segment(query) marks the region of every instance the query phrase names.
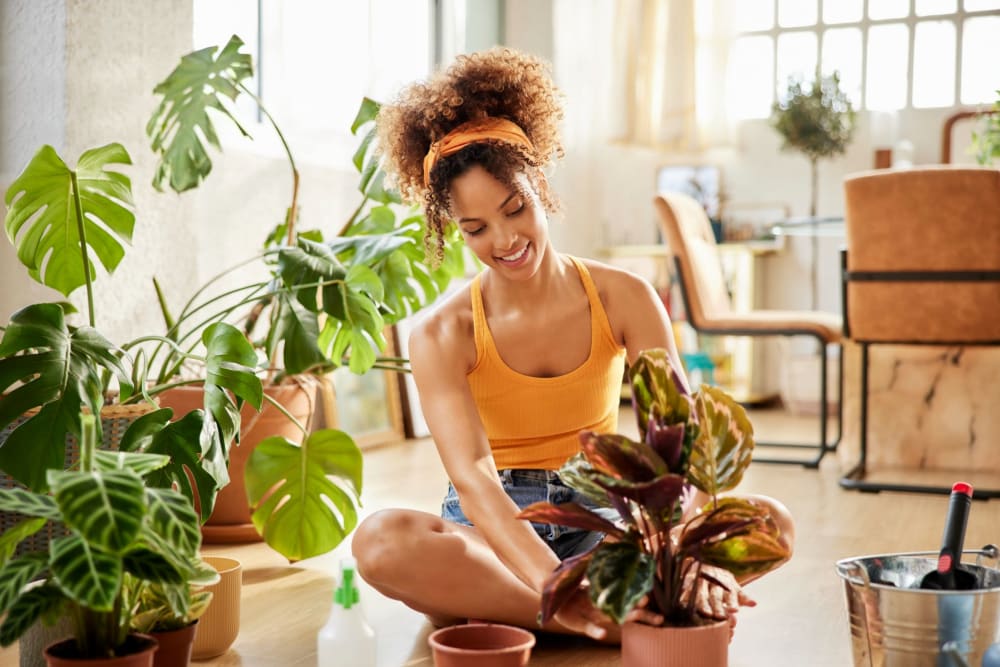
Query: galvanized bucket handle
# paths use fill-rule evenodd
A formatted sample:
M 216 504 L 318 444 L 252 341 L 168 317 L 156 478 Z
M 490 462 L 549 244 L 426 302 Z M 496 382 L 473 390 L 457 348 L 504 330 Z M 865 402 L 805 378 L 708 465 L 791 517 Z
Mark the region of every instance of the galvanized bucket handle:
M 871 580 L 866 567 L 861 562 L 862 558 L 870 558 L 869 556 L 840 562 L 837 565 L 840 574 L 846 579 L 853 582 L 858 578 L 865 589 L 871 588 Z M 992 567 L 996 569 L 1000 563 L 1000 547 L 994 544 L 987 544 L 980 549 L 964 550 L 963 555 L 976 555 L 976 566 L 984 566 L 984 560 L 992 560 Z M 937 556 L 937 552 L 929 551 L 925 552 L 914 552 L 894 554 L 898 556 L 928 556 L 933 557 Z
M 999 564 L 1000 566 L 1000 548 L 994 544 L 987 544 L 980 549 L 977 553 L 976 562 L 976 566 L 983 566 L 984 559 L 989 559 L 993 561 L 992 566 L 995 570 Z

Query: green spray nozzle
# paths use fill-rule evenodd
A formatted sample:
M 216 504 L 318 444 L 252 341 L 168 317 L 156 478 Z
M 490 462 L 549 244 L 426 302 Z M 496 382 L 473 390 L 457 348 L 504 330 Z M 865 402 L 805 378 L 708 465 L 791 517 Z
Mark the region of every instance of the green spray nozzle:
M 359 602 L 359 591 L 355 584 L 355 573 L 356 565 L 354 559 L 344 559 L 341 563 L 341 573 L 340 584 L 336 590 L 334 596 L 334 602 L 348 609 Z

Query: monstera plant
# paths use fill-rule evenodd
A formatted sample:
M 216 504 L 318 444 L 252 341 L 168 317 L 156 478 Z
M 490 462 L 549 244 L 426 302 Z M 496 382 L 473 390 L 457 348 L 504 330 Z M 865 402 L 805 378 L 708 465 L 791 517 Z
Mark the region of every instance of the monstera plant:
M 641 436 L 636 442 L 623 435 L 581 432 L 582 451 L 561 469 L 560 476 L 597 505 L 617 509 L 618 520 L 613 522 L 577 504 L 534 503 L 519 514 L 522 519 L 605 532 L 607 539 L 588 552 L 565 560 L 547 581 L 542 598 L 541 620 L 545 623 L 586 582 L 592 604 L 619 623 L 643 600 L 647 611 L 662 617 L 664 626 L 700 626 L 714 621 L 701 615 L 693 593 L 701 581 L 724 587 L 774 568 L 791 555 L 767 507 L 753 500 L 718 496 L 737 486 L 751 461 L 754 443 L 752 428 L 742 407 L 720 389 L 704 385 L 691 397 L 670 364 L 666 350 L 655 349 L 642 352 L 630 370 L 633 402 Z M 699 508 L 687 507 L 697 490 L 707 495 L 709 501 Z
M 172 489 L 152 487 L 143 478 L 167 465 L 169 458 L 163 455 L 101 451 L 96 449 L 96 418 L 83 414 L 80 470 L 49 470 L 47 479 L 52 494 L 42 494 L 20 489 L 0 489 L 0 510 L 25 517 L 16 529 L 5 532 L 0 540 L 0 644 L 7 646 L 19 638 L 36 620 L 67 614 L 74 624 L 73 638 L 51 646 L 46 652 L 66 658 L 111 658 L 151 649 L 149 639 L 129 634 L 131 612 L 122 592 L 125 578 L 167 586 L 211 583 L 216 573 L 199 559 L 199 520 L 187 498 Z M 38 531 L 47 521 L 65 525 L 67 534 L 50 542 L 46 552 L 34 551 L 12 558 L 16 544 Z M 61 432 L 52 436 L 61 441 Z
M 445 253 L 443 260 L 432 268 L 423 246 L 424 216 L 416 209 L 402 207 L 398 194 L 387 187 L 376 154 L 374 123 L 379 107 L 373 100 L 364 99 L 350 131 L 363 137 L 351 161 L 359 176 L 359 202 L 347 221 L 303 229 L 298 210 L 300 175 L 288 140 L 262 102 L 245 84 L 253 73 L 250 55 L 240 52 L 243 42 L 234 35 L 225 46 L 201 49 L 183 57 L 173 72 L 153 90 L 162 99 L 146 128 L 159 161 L 152 185 L 180 193 L 205 185 L 212 168 L 211 150 L 221 150 L 215 121 L 232 122 L 243 136 L 251 136 L 232 109 L 239 96 L 251 97 L 280 140 L 290 169 L 289 205 L 275 215 L 276 224 L 257 255 L 241 263 L 262 266 L 263 279 L 224 289 L 219 286 L 230 270 L 221 271 L 190 297 L 176 315 L 163 308 L 172 345 L 163 345 L 152 353 L 161 371 L 156 383 L 169 383 L 207 324 L 225 321 L 238 323 L 258 354 L 266 401 L 269 387 L 297 383 L 310 376 L 321 377 L 344 365 L 358 375 L 373 370 L 406 370 L 406 360 L 386 354 L 386 328 L 436 300 L 454 277 L 465 274 L 465 258 L 458 243 Z M 272 547 L 294 561 L 333 549 L 354 527 L 362 480 L 362 457 L 350 434 L 332 429 L 309 434 L 301 422 L 301 443 L 284 436 L 266 439 L 255 445 L 246 466 L 246 489 L 254 527 Z
M 116 345 L 98 331 L 94 302 L 94 286 L 98 262 L 108 274 L 118 267 L 135 227 L 130 179 L 118 170 L 132 161 L 122 145 L 111 144 L 84 152 L 73 169 L 49 146 L 43 146 L 6 191 L 5 231 L 31 278 L 67 296 L 85 286 L 88 324 L 74 325 L 66 318 L 76 311 L 66 302 L 32 304 L 11 315 L 0 342 L 0 471 L 36 491 L 47 489 L 47 470 L 65 468 L 66 435 L 81 436 L 80 416 L 82 409 L 92 414 L 108 413 L 114 406 L 145 402 L 154 407 L 152 398 L 167 385 L 149 383 L 149 365 L 143 345 L 157 343 L 171 346 L 180 357 L 197 360 L 205 367 L 212 391 L 206 394 L 205 407 L 183 421 L 170 423 L 170 410 L 158 410 L 144 417 L 123 440 L 125 447 L 143 447 L 171 455 L 171 463 L 159 474 L 169 476 L 187 496 L 194 496 L 186 467 L 201 495 L 203 512 L 210 512 L 216 491 L 227 483 L 226 461 L 230 442 L 238 436 L 239 406 L 245 399 L 259 407 L 261 391 L 253 349 L 237 328 L 219 321 L 201 331 L 197 349 L 181 350 L 167 337 L 149 336 Z

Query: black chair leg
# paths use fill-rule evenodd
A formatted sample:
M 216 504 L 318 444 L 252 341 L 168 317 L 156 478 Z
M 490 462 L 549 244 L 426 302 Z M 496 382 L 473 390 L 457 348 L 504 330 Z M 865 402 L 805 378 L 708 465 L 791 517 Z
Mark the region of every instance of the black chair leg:
M 841 488 L 869 493 L 878 493 L 882 491 L 947 495 L 951 494 L 951 486 L 902 484 L 874 482 L 866 480 L 867 447 L 868 441 L 869 387 L 869 343 L 860 342 L 861 354 L 859 458 L 858 462 L 839 481 Z M 1000 489 L 989 489 L 975 488 L 973 500 L 987 500 L 1000 497 Z
M 843 369 L 843 351 L 842 349 L 838 367 L 838 430 L 836 439 L 831 443 L 827 441 L 829 407 L 827 359 L 826 358 L 827 346 L 823 339 L 817 337 L 819 350 L 818 355 L 820 367 L 820 392 L 819 437 L 818 443 L 788 443 L 758 442 L 758 446 L 809 449 L 816 449 L 818 454 L 813 458 L 804 460 L 798 459 L 754 458 L 754 461 L 762 463 L 802 465 L 807 468 L 817 468 L 826 453 L 835 451 L 842 437 Z

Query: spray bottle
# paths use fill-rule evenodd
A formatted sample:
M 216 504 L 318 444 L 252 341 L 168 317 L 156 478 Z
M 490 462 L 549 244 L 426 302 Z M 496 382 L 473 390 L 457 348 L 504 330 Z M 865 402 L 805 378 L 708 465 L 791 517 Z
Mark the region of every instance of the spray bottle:
M 341 574 L 338 587 L 335 591 L 331 611 L 326 623 L 318 633 L 317 642 L 318 667 L 332 667 L 349 664 L 353 667 L 376 667 L 376 647 L 374 631 L 368 623 L 359 602 L 359 591 L 355 583 L 356 571 L 356 564 L 353 558 L 346 558 L 341 561 Z

